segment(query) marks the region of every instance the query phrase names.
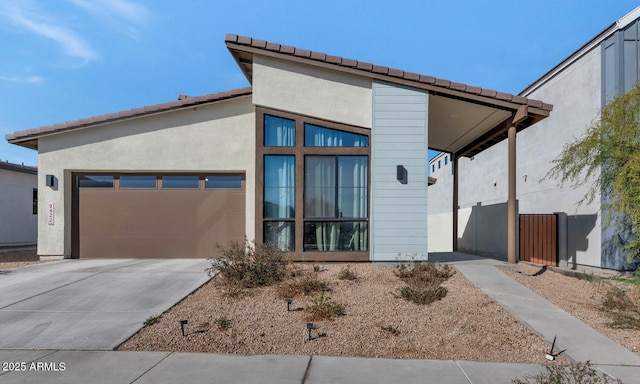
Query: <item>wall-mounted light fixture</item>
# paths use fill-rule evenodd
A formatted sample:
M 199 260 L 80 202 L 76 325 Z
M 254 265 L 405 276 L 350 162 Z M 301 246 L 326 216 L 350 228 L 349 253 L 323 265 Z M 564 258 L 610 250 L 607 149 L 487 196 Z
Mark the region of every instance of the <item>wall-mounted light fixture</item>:
M 48 187 L 52 187 L 52 189 L 55 185 L 55 178 L 53 175 L 49 174 L 46 175 L 46 180 L 45 185 Z
M 402 184 L 407 184 L 408 180 L 408 172 L 406 168 L 402 165 L 397 165 L 397 180 Z

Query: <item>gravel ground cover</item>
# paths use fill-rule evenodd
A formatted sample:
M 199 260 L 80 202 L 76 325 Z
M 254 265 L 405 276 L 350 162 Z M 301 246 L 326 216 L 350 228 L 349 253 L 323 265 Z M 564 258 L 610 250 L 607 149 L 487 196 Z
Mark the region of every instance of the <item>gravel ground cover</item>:
M 21 267 L 36 264 L 43 262 L 44 261 L 40 261 L 35 249 L 29 249 L 25 250 L 8 251 L 0 252 L 0 271 L 3 270 Z
M 640 331 L 627 329 L 616 329 L 606 326 L 611 320 L 602 306 L 602 300 L 608 284 L 615 284 L 635 298 L 636 303 L 640 304 L 640 287 L 615 281 L 594 279 L 580 279 L 568 276 L 548 270 L 536 276 L 532 277 L 542 269 L 535 266 L 519 263 L 519 270 L 504 270 L 505 273 L 514 279 L 599 332 L 628 349 L 638 354 L 640 347 Z
M 331 299 L 344 305 L 344 315 L 328 320 L 315 322 L 311 341 L 307 328 L 306 311 L 298 310 L 310 304 L 310 297 L 294 298 L 289 312 L 285 300 L 276 295 L 277 287 L 253 288 L 248 296 L 232 297 L 226 294 L 222 279 L 216 277 L 165 313 L 159 315 L 153 325 L 147 326 L 120 346 L 119 350 L 134 350 L 257 354 L 283 354 L 428 359 L 447 359 L 508 362 L 543 363 L 548 345 L 470 282 L 459 272 L 442 284 L 449 290 L 447 296 L 429 305 L 417 305 L 397 297 L 397 291 L 403 284 L 391 268 L 369 264 L 356 264 L 349 266 L 359 277 L 354 281 L 338 279 L 338 274 L 345 268 L 344 264 L 321 264 L 318 277 L 329 282 Z M 180 320 L 186 320 L 184 337 L 180 325 Z M 302 264 L 302 268 L 313 269 L 312 265 Z

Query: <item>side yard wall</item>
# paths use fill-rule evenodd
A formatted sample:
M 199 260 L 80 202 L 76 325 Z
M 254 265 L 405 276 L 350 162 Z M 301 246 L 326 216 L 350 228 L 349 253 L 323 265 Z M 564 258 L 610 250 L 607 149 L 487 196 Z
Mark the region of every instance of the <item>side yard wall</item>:
M 37 221 L 38 215 L 33 214 L 33 189 L 37 187 L 37 175 L 0 169 L 0 246 L 9 246 L 16 245 L 35 244 L 37 240 Z

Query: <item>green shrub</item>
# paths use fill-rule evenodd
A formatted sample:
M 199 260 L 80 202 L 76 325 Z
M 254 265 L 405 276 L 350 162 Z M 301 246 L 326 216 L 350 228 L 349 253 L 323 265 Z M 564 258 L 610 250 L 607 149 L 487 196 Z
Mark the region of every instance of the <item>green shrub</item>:
M 545 372 L 533 376 L 529 375 L 525 376 L 524 380 L 516 378 L 512 380 L 512 384 L 578 384 L 587 383 L 596 384 L 623 383 L 618 379 L 615 380 L 603 373 L 601 374 L 592 367 L 589 361 L 585 363 L 572 363 L 569 365 L 563 365 L 552 363 L 545 365 Z
M 160 320 L 160 316 L 156 315 L 153 315 L 151 316 L 145 320 L 143 324 L 147 327 L 158 323 Z
M 223 316 L 216 319 L 215 318 L 215 322 L 220 330 L 226 330 L 230 328 L 231 328 L 232 322 L 232 320 L 227 318 L 226 316 Z
M 323 291 L 319 296 L 313 296 L 311 300 L 311 304 L 305 307 L 305 311 L 309 313 L 307 319 L 310 321 L 330 319 L 335 316 L 344 314 L 344 307 L 343 305 L 332 300 L 330 296 L 325 296 Z
M 219 272 L 227 281 L 245 288 L 250 288 L 258 286 L 266 286 L 271 285 L 282 280 L 286 273 L 288 262 L 284 252 L 278 249 L 276 245 L 269 243 L 255 245 L 245 239 L 245 242 L 231 241 L 227 248 L 217 245 L 217 250 L 220 255 L 216 258 L 210 258 L 211 266 L 206 270 L 210 275 Z

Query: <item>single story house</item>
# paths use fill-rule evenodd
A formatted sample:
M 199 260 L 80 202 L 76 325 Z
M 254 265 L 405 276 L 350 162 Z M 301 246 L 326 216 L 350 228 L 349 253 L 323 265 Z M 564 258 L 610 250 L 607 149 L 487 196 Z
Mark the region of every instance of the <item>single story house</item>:
M 224 245 L 230 240 L 254 239 L 256 243 L 272 241 L 297 261 L 373 261 L 394 260 L 400 255 L 426 256 L 428 249 L 428 147 L 469 157 L 490 147 L 498 138 L 510 137 L 549 116 L 553 105 L 532 99 L 243 36 L 227 35 L 224 42 L 252 87 L 197 97 L 180 97 L 177 101 L 7 134 L 8 142 L 38 151 L 40 185 L 38 255 L 71 258 L 122 257 L 213 257 L 216 243 Z
M 0 205 L 0 247 L 4 248 L 31 245 L 35 245 L 37 241 L 37 211 L 38 199 L 37 168 L 20 164 L 16 164 L 5 161 L 0 161 Z
M 520 216 L 558 213 L 557 264 L 620 270 L 635 267 L 627 262 L 627 255 L 624 251 L 625 231 L 615 225 L 608 225 L 602 220 L 601 204 L 608 196 L 600 194 L 593 203 L 577 206 L 590 184 L 575 189 L 570 186 L 560 187 L 557 180 L 544 177 L 552 166 L 551 161 L 559 156 L 565 145 L 575 138 L 581 137 L 602 108 L 617 95 L 627 92 L 640 78 L 640 6 L 609 26 L 524 89 L 518 96 L 529 98 L 540 98 L 554 105 L 554 113 L 534 127 L 517 135 L 517 206 Z M 454 181 L 452 161 L 456 154 L 441 153 L 430 161 L 431 176 L 438 178 L 438 183 L 429 189 L 429 236 L 437 240 L 429 243 L 430 252 L 457 250 L 507 258 L 506 221 L 506 205 L 508 197 L 507 172 L 503 166 L 507 159 L 507 142 L 503 141 L 475 156 L 459 158 L 456 163 L 459 180 L 457 214 L 452 216 L 453 185 Z M 459 223 L 452 238 L 454 216 Z

